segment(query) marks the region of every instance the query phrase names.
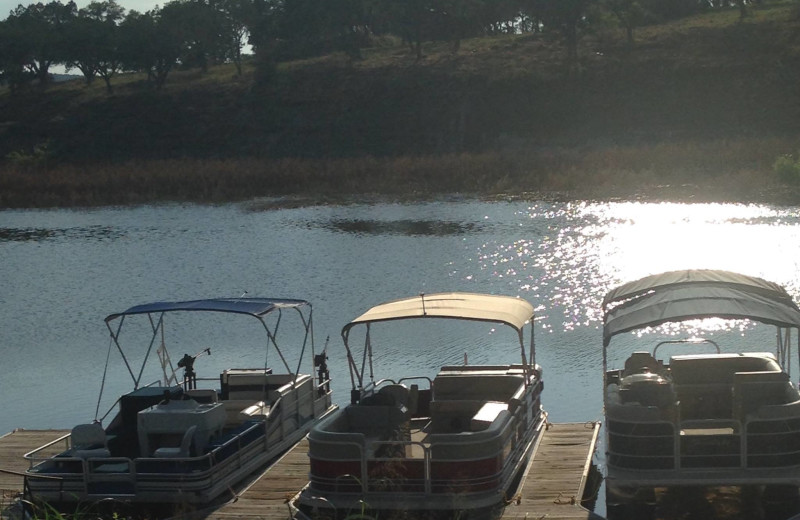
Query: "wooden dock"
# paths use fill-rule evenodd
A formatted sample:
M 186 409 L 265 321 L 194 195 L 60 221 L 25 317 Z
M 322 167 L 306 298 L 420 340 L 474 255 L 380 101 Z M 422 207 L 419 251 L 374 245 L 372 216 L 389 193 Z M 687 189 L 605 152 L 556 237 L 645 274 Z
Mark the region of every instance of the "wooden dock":
M 591 422 L 587 423 L 551 423 L 545 432 L 534 455 L 534 458 L 523 478 L 516 500 L 505 508 L 502 520 L 512 520 L 521 519 L 534 520 L 541 519 L 578 520 L 599 519 L 600 517 L 582 506 L 582 501 L 600 428 L 600 423 Z
M 0 437 L 0 474 L 0 492 L 4 498 L 18 495 L 23 489 L 23 479 L 22 475 L 28 468 L 28 462 L 23 458 L 24 454 L 64 435 L 69 433 L 69 430 L 26 430 L 17 429 Z
M 542 518 L 564 520 L 585 520 L 601 518 L 580 506 L 598 435 L 599 423 L 553 423 L 545 431 L 523 480 L 516 501 L 505 508 L 502 520 L 537 520 Z M 289 500 L 308 482 L 308 441 L 303 440 L 239 493 L 236 499 L 210 511 L 202 512 L 208 520 L 290 520 Z M 16 430 L 0 438 L 0 469 L 16 473 L 0 472 L 0 491 L 16 494 L 22 492 L 23 480 L 19 474 L 27 469 L 23 454 L 69 432 L 58 430 Z
M 242 519 L 265 520 L 290 520 L 292 516 L 288 505 L 291 498 L 299 492 L 301 488 L 307 484 L 309 468 L 308 455 L 308 442 L 305 438 L 285 454 L 255 481 L 237 496 L 234 500 L 223 505 L 214 511 L 208 514 L 206 518 L 213 520 L 217 519 L 224 520 Z

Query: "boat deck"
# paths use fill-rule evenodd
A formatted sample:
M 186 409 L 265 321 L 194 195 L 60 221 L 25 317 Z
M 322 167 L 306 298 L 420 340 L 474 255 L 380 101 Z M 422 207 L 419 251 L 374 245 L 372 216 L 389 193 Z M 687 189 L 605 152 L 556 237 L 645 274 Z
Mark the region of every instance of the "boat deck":
M 502 520 L 541 518 L 556 518 L 566 520 L 596 519 L 600 517 L 580 506 L 598 434 L 600 423 L 554 423 L 546 430 L 522 483 L 518 501 L 506 507 Z M 290 516 L 288 502 L 308 481 L 308 444 L 304 439 L 282 457 L 233 500 L 205 514 L 208 519 L 233 520 L 286 520 Z M 22 473 L 27 469 L 23 454 L 68 432 L 60 430 L 16 430 L 0 438 L 0 469 Z M 0 472 L 0 488 L 5 496 L 22 492 L 23 480 L 20 475 Z

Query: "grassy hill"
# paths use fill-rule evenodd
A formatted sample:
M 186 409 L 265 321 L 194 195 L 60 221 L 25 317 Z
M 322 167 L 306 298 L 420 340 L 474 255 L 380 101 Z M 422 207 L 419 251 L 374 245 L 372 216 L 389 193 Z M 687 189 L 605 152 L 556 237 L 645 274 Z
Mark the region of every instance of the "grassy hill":
M 375 193 L 394 196 L 432 196 L 445 192 L 542 196 L 688 198 L 694 200 L 760 200 L 795 203 L 800 200 L 776 180 L 771 167 L 777 157 L 800 150 L 800 5 L 796 2 L 772 2 L 755 9 L 742 22 L 736 9 L 709 13 L 670 23 L 636 29 L 634 47 L 627 46 L 622 30 L 602 30 L 581 39 L 579 72 L 567 73 L 563 44 L 553 35 L 511 35 L 467 40 L 455 55 L 447 43 L 429 44 L 420 62 L 402 45 L 366 49 L 363 60 L 353 61 L 342 55 L 281 64 L 272 83 L 256 85 L 252 64 L 237 78 L 232 67 L 218 66 L 205 73 L 182 70 L 171 75 L 162 91 L 149 90 L 140 74 L 116 78 L 114 95 L 106 95 L 101 81 L 88 87 L 79 82 L 55 85 L 44 91 L 0 95 L 0 156 L 13 158 L 0 166 L 0 207 L 149 202 L 163 200 L 221 201 L 273 195 L 348 196 Z

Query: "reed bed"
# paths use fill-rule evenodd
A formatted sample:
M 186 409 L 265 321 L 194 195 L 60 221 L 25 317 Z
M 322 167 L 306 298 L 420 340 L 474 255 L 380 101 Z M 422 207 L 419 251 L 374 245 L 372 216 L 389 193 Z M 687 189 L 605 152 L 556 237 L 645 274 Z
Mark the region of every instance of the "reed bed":
M 800 150 L 800 137 L 767 137 L 763 138 L 704 142 L 675 142 L 635 146 L 537 147 L 520 143 L 497 150 L 476 153 L 413 157 L 321 159 L 196 159 L 192 158 L 78 165 L 71 164 L 41 165 L 6 164 L 0 167 L 0 208 L 132 205 L 174 202 L 225 203 L 264 197 L 300 198 L 311 203 L 330 203 L 376 197 L 392 199 L 431 199 L 455 193 L 469 196 L 568 199 L 614 199 L 757 202 L 800 205 L 800 191 L 793 185 L 786 185 L 772 170 L 777 157 Z

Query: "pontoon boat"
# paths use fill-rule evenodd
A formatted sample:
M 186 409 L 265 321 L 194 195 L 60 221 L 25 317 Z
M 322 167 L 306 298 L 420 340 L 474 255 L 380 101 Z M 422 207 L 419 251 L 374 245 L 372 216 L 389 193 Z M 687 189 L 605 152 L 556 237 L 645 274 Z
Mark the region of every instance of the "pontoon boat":
M 107 415 L 77 426 L 67 435 L 24 455 L 31 462 L 26 479 L 31 499 L 60 507 L 111 499 L 140 504 L 178 504 L 192 506 L 212 502 L 302 439 L 313 423 L 338 408 L 332 404 L 325 352 L 315 352 L 311 304 L 302 300 L 250 298 L 153 303 L 137 306 L 105 318 L 111 337 L 133 382 L 133 390 L 119 398 Z M 185 355 L 174 368 L 164 343 L 165 316 L 185 312 L 208 312 L 241 314 L 257 318 L 266 334 L 262 367 L 226 369 L 209 381 L 198 377 L 194 369 L 196 355 Z M 122 325 L 139 314 L 145 316 L 152 335 L 139 371 L 132 366 L 130 349 L 124 351 L 119 341 Z M 299 317 L 305 335 L 297 340 L 300 352 L 296 369 L 291 368 L 278 342 L 278 327 L 285 312 Z M 158 357 L 163 380 L 147 383 L 142 380 L 146 365 Z M 282 370 L 274 370 L 266 365 L 266 351 L 276 352 Z M 105 427 L 101 422 L 116 409 L 116 414 Z M 307 372 L 300 372 L 302 359 L 308 359 Z M 175 368 L 184 368 L 183 378 L 179 381 Z M 200 350 L 200 354 L 210 354 L 210 348 Z
M 603 301 L 604 317 L 603 357 L 607 446 L 606 451 L 608 504 L 623 503 L 638 494 L 646 496 L 655 487 L 692 486 L 787 486 L 795 489 L 800 483 L 800 393 L 790 380 L 788 370 L 792 339 L 790 330 L 800 327 L 800 309 L 781 286 L 759 278 L 719 270 L 686 270 L 653 275 L 621 286 L 609 292 Z M 758 322 L 776 327 L 777 348 L 769 352 L 757 346 L 754 352 L 724 353 L 714 341 L 704 340 L 683 341 L 684 346 L 704 342 L 704 352 L 698 344 L 691 354 L 664 356 L 665 351 L 675 349 L 674 338 L 629 355 L 622 368 L 608 369 L 608 348 L 612 339 L 619 334 L 664 324 L 709 318 Z
M 513 497 L 515 481 L 527 463 L 547 417 L 541 408 L 542 370 L 536 363 L 533 336 L 533 308 L 527 301 L 514 297 L 464 293 L 423 294 L 378 305 L 346 325 L 342 331 L 353 382 L 350 404 L 315 426 L 309 434 L 310 482 L 295 501 L 301 513 L 312 517 L 321 510 L 338 517 L 365 509 L 378 512 L 402 511 L 406 513 L 491 510 Z M 375 381 L 372 374 L 371 326 L 379 322 L 427 318 L 445 318 L 504 324 L 515 330 L 522 362 L 515 364 L 443 366 L 435 378 L 395 375 Z M 350 347 L 350 330 L 357 325 L 366 326 L 364 353 L 358 361 Z M 523 332 L 526 324 L 530 325 L 530 349 L 527 355 Z

